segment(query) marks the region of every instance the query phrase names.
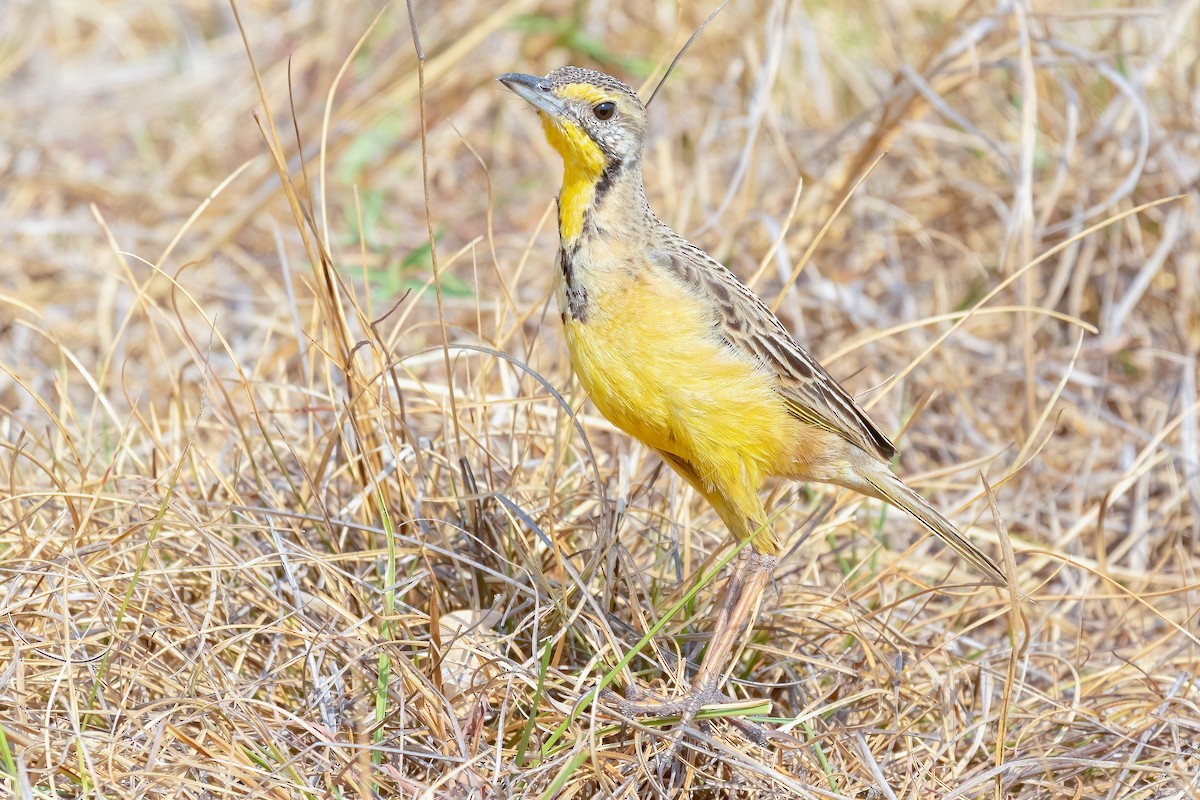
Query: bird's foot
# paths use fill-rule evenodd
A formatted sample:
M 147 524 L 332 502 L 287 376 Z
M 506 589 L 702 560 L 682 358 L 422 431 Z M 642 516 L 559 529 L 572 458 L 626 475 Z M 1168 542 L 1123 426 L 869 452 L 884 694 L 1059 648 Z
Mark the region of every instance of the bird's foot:
M 737 700 L 722 692 L 716 684 L 692 686 L 685 694 L 674 697 L 665 697 L 644 691 L 631 685 L 624 698 L 609 690 L 601 692 L 601 699 L 610 704 L 623 717 L 634 719 L 655 719 L 678 718 L 678 726 L 672 737 L 671 747 L 662 755 L 669 760 L 679 749 L 683 735 L 691 723 L 697 720 L 705 722 L 717 718 L 727 719 L 755 744 L 766 746 L 769 736 L 767 728 L 737 715 L 753 710 L 757 713 L 765 713 L 761 708 L 765 703 L 769 712 L 769 700 Z

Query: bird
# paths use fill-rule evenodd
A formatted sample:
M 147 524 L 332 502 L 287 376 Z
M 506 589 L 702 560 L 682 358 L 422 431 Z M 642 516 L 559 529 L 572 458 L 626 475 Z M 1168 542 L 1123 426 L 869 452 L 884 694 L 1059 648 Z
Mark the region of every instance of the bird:
M 842 486 L 900 508 L 948 545 L 993 585 L 1007 585 L 1002 569 L 890 469 L 898 449 L 852 397 L 791 335 L 769 307 L 726 267 L 662 222 L 651 209 L 644 189 L 642 164 L 647 131 L 647 110 L 635 91 L 618 78 L 590 69 L 565 65 L 544 76 L 507 72 L 497 80 L 536 109 L 546 139 L 562 158 L 564 170 L 556 207 L 559 236 L 555 292 L 573 371 L 597 408 L 613 424 L 657 452 L 672 469 L 709 502 L 736 541 L 750 540 L 735 562 L 718 604 L 710 640 L 689 688 L 675 699 L 626 697 L 619 710 L 629 716 L 678 716 L 684 728 L 703 705 L 725 701 L 720 682 L 726 663 L 751 620 L 778 561 L 780 547 L 759 492 L 770 477 Z

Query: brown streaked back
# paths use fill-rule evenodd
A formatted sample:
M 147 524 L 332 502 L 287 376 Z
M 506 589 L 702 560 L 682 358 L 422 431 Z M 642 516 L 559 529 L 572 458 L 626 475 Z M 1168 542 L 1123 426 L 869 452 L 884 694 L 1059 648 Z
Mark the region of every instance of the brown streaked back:
M 835 433 L 885 462 L 890 462 L 898 453 L 897 448 L 845 389 L 793 339 L 772 311 L 727 268 L 657 220 L 657 229 L 651 240 L 651 260 L 673 272 L 682 283 L 712 299 L 714 309 L 718 310 L 722 336 L 730 346 L 746 353 L 777 374 L 779 391 L 792 415 L 803 422 Z

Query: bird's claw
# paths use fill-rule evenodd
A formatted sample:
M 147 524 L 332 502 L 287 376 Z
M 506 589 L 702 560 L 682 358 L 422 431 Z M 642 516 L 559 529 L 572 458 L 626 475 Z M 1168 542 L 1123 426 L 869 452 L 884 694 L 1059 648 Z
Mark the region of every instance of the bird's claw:
M 714 684 L 705 686 L 694 686 L 682 695 L 675 697 L 664 697 L 629 685 L 624 698 L 607 688 L 600 693 L 600 699 L 609 704 L 623 717 L 632 719 L 643 718 L 663 719 L 669 717 L 679 717 L 679 725 L 668 748 L 655 759 L 672 760 L 681 746 L 683 735 L 703 707 L 735 704 L 739 702 L 723 692 Z M 736 716 L 728 716 L 727 720 L 735 726 L 751 741 L 765 747 L 769 738 L 769 730 L 761 725 Z

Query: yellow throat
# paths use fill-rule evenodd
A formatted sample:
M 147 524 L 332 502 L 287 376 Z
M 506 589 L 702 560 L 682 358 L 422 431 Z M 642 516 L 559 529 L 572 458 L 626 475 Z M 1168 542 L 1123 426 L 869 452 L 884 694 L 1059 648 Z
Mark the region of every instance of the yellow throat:
M 574 122 L 560 117 L 556 118 L 543 112 L 539 114 L 547 140 L 562 157 L 564 165 L 563 182 L 559 197 L 559 228 L 563 245 L 573 243 L 582 233 L 584 213 L 594 200 L 596 186 L 606 166 L 606 158 L 602 150 L 581 127 Z

